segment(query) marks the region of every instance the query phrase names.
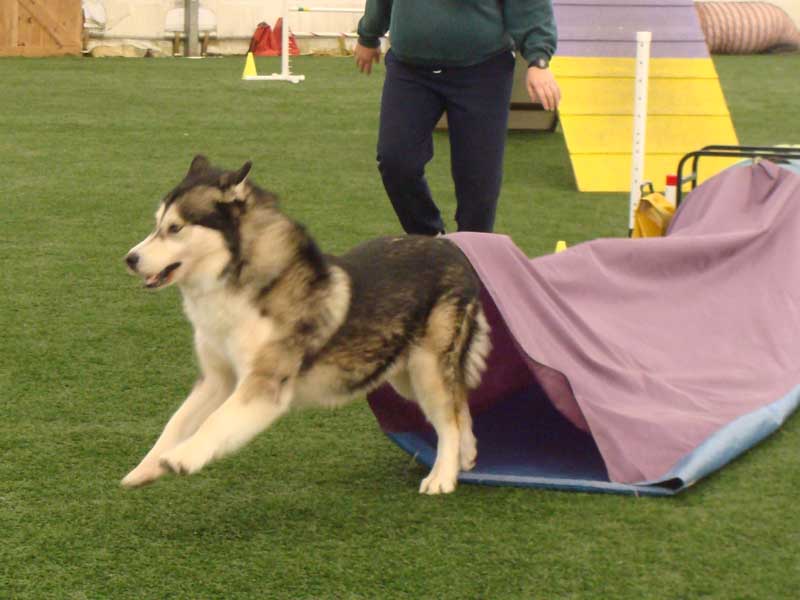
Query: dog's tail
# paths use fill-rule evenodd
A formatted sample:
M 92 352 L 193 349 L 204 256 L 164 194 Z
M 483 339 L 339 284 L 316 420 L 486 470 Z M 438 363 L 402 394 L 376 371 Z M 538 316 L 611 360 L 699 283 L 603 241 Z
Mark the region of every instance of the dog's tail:
M 459 364 L 460 378 L 467 389 L 474 389 L 479 385 L 487 363 L 488 356 L 491 350 L 490 329 L 479 299 L 475 299 L 467 305 L 465 313 L 456 342 L 459 349 Z

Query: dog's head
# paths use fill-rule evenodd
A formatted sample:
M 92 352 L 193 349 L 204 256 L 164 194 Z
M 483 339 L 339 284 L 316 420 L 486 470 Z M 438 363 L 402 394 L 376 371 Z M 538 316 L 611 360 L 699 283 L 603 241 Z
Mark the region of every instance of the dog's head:
M 248 161 L 238 171 L 225 171 L 212 167 L 204 156 L 198 155 L 193 160 L 186 176 L 162 201 L 155 215 L 156 222 L 154 231 L 126 254 L 125 261 L 129 270 L 142 277 L 147 288 L 156 289 L 176 283 L 189 282 L 198 277 L 218 277 L 238 252 L 238 224 L 253 188 L 246 179 L 252 164 Z

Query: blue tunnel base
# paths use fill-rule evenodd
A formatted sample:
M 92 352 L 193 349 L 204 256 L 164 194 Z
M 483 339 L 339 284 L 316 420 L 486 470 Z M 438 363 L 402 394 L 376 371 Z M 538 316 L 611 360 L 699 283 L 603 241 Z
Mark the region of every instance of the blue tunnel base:
M 663 484 L 645 485 L 631 485 L 611 482 L 599 451 L 591 435 L 575 427 L 553 407 L 551 403 L 542 397 L 538 387 L 531 387 L 504 400 L 474 418 L 474 431 L 478 441 L 478 460 L 474 469 L 459 475 L 459 482 L 490 485 L 534 487 L 575 491 L 616 493 L 639 495 L 673 495 L 682 488 L 682 482 L 676 479 Z M 436 458 L 436 436 L 431 428 L 420 431 L 387 434 L 394 442 L 418 461 L 430 467 Z
M 800 384 L 781 398 L 756 410 L 738 417 L 722 427 L 679 461 L 660 480 L 633 484 L 623 484 L 610 481 L 600 453 L 591 435 L 576 428 L 554 408 L 538 386 L 533 386 L 498 403 L 474 418 L 474 429 L 478 442 L 478 461 L 473 471 L 460 473 L 459 482 L 479 484 L 545 488 L 576 491 L 658 496 L 675 495 L 725 465 L 776 431 L 800 408 Z M 422 463 L 431 467 L 435 459 L 436 437 L 434 431 L 428 430 L 387 434 L 392 440 Z

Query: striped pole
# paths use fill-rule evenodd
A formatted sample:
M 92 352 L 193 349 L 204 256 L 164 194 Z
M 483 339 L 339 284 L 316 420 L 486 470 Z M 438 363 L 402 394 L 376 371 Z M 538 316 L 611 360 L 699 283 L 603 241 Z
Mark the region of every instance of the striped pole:
M 289 13 L 288 4 L 288 0 L 284 0 L 284 5 L 282 26 L 281 57 L 281 75 L 287 78 L 290 74 L 289 59 L 289 32 L 288 11 Z
M 632 164 L 630 197 L 629 204 L 629 233 L 633 232 L 635 211 L 641 194 L 640 190 L 644 175 L 645 144 L 646 132 L 650 47 L 652 36 L 651 32 L 637 32 L 634 109 Z

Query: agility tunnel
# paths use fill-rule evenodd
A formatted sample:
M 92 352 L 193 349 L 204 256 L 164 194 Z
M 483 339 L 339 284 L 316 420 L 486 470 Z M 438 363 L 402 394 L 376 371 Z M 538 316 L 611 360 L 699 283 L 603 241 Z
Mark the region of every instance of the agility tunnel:
M 709 50 L 713 54 L 748 54 L 779 51 L 791 51 L 800 48 L 800 31 L 786 12 L 779 7 L 768 2 L 704 2 L 697 2 L 696 7 Z
M 479 448 L 475 470 L 459 474 L 462 482 L 655 495 L 675 494 L 710 474 L 776 430 L 800 404 L 800 261 L 790 258 L 800 256 L 800 173 L 765 160 L 753 165 L 736 166 L 719 173 L 692 191 L 680 206 L 664 238 L 597 239 L 554 254 L 529 260 L 506 236 L 463 232 L 449 236 L 469 258 L 484 284 L 484 304 L 492 329 L 493 348 L 481 387 L 469 398 Z M 435 458 L 436 437 L 417 407 L 384 385 L 369 396 L 369 403 L 382 429 L 402 448 L 430 466 Z
M 710 56 L 693 0 L 661 0 L 657 2 L 643 2 L 635 0 L 554 0 L 553 5 L 559 33 L 558 50 L 551 67 L 563 92 L 559 116 L 578 189 L 582 191 L 629 191 L 630 183 L 633 130 L 636 36 L 639 31 L 651 32 L 644 180 L 662 182 L 684 153 L 711 143 L 735 145 L 738 141 L 713 61 Z M 731 164 L 719 159 L 707 173 L 713 174 Z

